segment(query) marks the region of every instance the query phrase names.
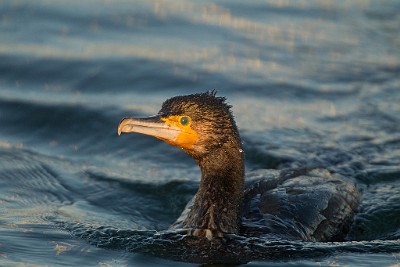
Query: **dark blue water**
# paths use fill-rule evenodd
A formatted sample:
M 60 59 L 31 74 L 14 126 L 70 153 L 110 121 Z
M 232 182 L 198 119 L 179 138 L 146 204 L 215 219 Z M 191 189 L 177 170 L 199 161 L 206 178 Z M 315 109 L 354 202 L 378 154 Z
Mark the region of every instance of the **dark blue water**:
M 218 256 L 248 262 L 250 266 L 400 266 L 400 1 L 219 1 L 118 1 L 44 1 L 5 0 L 0 3 L 0 266 L 187 266 L 206 250 L 218 251 L 222 245 L 229 252 Z M 340 243 L 310 243 L 228 237 L 228 244 L 204 244 L 194 251 L 186 249 L 191 238 L 163 231 L 175 220 L 196 191 L 200 179 L 196 164 L 179 150 L 151 137 L 132 135 L 117 136 L 117 125 L 122 117 L 150 115 L 157 112 L 163 100 L 176 95 L 206 91 L 214 88 L 231 103 L 243 140 L 248 171 L 260 168 L 278 169 L 318 165 L 339 173 L 356 182 L 363 192 L 363 201 L 347 241 Z M 236 256 L 238 246 L 243 253 Z

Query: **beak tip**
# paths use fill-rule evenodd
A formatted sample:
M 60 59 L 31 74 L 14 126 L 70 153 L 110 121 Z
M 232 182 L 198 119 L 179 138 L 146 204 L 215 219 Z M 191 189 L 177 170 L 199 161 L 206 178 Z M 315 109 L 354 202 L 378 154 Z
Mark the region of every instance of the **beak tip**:
M 120 135 L 121 137 L 121 134 L 123 131 L 122 127 L 123 128 L 122 126 L 121 128 L 121 123 L 118 127 L 117 133 L 119 137 Z
M 127 118 L 125 118 L 121 120 L 118 126 L 118 130 L 117 131 L 119 137 L 123 131 L 124 124 L 124 120 Z

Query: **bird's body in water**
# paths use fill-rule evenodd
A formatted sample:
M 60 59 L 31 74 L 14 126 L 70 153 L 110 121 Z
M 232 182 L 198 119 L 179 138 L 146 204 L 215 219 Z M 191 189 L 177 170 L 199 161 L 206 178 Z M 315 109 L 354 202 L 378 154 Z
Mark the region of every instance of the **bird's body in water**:
M 359 203 L 359 192 L 353 183 L 322 169 L 302 169 L 279 171 L 260 170 L 250 174 L 252 184 L 245 184 L 244 173 L 244 154 L 239 133 L 229 106 L 224 97 L 217 97 L 213 92 L 174 97 L 165 101 L 157 115 L 146 118 L 124 118 L 118 128 L 118 134 L 125 132 L 136 132 L 153 136 L 179 147 L 196 161 L 201 171 L 201 179 L 198 191 L 191 202 L 172 228 L 187 231 L 187 234 L 211 239 L 222 237 L 226 234 L 234 234 L 263 237 L 275 237 L 293 240 L 316 241 L 339 241 L 345 237 Z

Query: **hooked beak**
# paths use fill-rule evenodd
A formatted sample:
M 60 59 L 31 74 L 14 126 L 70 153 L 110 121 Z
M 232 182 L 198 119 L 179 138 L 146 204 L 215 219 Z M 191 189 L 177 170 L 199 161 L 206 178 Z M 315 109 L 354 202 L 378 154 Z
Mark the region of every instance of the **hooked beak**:
M 180 128 L 173 125 L 168 124 L 162 120 L 160 115 L 144 118 L 124 118 L 120 123 L 118 127 L 118 135 L 121 135 L 121 133 L 125 133 L 134 132 L 152 136 L 163 140 L 169 143 L 176 143 L 179 135 L 183 132 Z

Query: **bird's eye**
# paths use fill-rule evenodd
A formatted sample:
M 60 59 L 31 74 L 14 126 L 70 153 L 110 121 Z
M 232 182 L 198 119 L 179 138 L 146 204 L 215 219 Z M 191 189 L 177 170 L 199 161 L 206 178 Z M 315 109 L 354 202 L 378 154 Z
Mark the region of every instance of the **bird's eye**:
M 180 119 L 180 124 L 184 126 L 188 125 L 190 121 L 190 118 L 186 116 L 182 116 Z

